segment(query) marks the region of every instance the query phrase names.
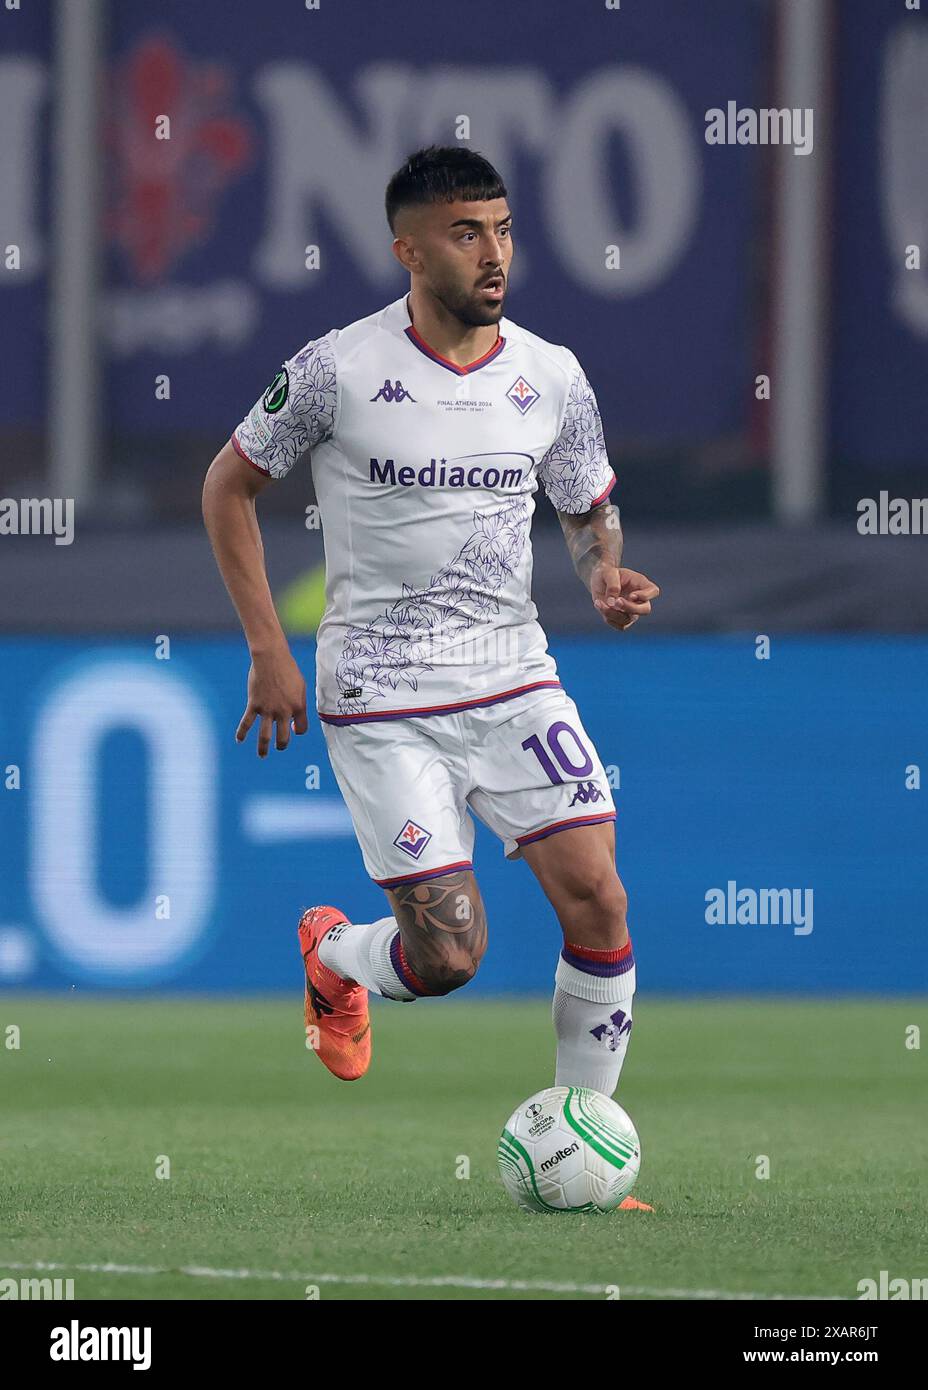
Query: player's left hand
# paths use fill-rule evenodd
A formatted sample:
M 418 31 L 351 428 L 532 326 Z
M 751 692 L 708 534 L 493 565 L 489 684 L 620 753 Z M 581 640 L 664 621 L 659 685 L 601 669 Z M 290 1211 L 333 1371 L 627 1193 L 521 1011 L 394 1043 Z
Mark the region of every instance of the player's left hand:
M 599 564 L 593 572 L 591 583 L 591 594 L 594 605 L 608 626 L 624 631 L 641 617 L 651 612 L 651 601 L 659 596 L 660 588 L 641 573 L 607 564 Z

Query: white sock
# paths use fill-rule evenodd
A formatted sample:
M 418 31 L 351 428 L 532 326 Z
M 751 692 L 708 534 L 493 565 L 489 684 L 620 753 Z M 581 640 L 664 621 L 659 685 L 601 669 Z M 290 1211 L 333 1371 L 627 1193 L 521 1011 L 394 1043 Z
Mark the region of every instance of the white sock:
M 330 929 L 319 942 L 318 953 L 321 963 L 343 979 L 361 984 L 385 998 L 410 1002 L 425 992 L 409 970 L 401 946 L 398 926 L 394 917 L 390 916 L 368 925 L 340 923 Z
M 636 985 L 636 971 L 630 941 L 625 948 L 609 952 L 565 944 L 556 969 L 552 1017 L 558 1040 L 555 1085 L 577 1085 L 592 1088 L 611 1098 L 617 1086 L 627 1050 L 632 1026 L 632 1002 Z

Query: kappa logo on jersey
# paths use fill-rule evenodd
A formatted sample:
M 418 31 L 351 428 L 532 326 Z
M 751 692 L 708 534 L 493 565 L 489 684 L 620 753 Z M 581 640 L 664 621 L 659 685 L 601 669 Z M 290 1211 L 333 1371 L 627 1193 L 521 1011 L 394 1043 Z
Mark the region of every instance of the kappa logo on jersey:
M 264 410 L 268 413 L 276 413 L 280 411 L 287 400 L 289 389 L 289 378 L 287 369 L 282 367 L 267 389 L 262 400 Z
M 569 803 L 571 807 L 578 803 L 585 804 L 606 800 L 604 795 L 595 782 L 590 781 L 586 783 L 580 782 L 575 794 Z
M 507 397 L 516 407 L 523 416 L 539 398 L 539 394 L 521 375 L 507 392 Z
M 393 843 L 412 858 L 418 860 L 432 836 L 430 832 L 408 819 Z
M 400 402 L 407 400 L 417 404 L 416 400 L 407 389 L 403 387 L 402 383 L 399 378 L 393 385 L 387 377 L 383 385 L 374 397 L 370 398 L 371 403 L 381 399 L 389 402 L 393 401 Z
M 611 1015 L 609 1022 L 598 1025 L 590 1031 L 593 1037 L 608 1046 L 609 1050 L 616 1051 L 623 1036 L 630 1033 L 632 1026 L 632 1019 L 626 1015 L 623 1010 L 619 1009 Z

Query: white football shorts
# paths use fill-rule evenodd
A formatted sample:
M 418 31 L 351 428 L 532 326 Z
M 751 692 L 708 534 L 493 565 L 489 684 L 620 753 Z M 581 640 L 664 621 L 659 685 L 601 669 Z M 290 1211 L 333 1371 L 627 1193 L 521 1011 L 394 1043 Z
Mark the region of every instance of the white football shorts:
M 536 691 L 484 707 L 444 714 L 323 726 L 331 764 L 352 818 L 366 868 L 372 879 L 384 889 L 431 878 L 458 869 L 471 869 L 475 829 L 471 811 L 503 840 L 506 857 L 519 858 L 522 847 L 571 826 L 612 821 L 616 814 L 607 776 L 572 700 L 560 686 Z

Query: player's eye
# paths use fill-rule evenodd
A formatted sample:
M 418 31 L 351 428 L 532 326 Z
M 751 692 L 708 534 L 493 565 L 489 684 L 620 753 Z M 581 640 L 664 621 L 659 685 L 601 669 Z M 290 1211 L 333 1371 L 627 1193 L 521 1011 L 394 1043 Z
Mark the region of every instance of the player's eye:
M 511 224 L 507 224 L 499 229 L 500 235 L 507 237 L 511 234 L 512 229 Z

